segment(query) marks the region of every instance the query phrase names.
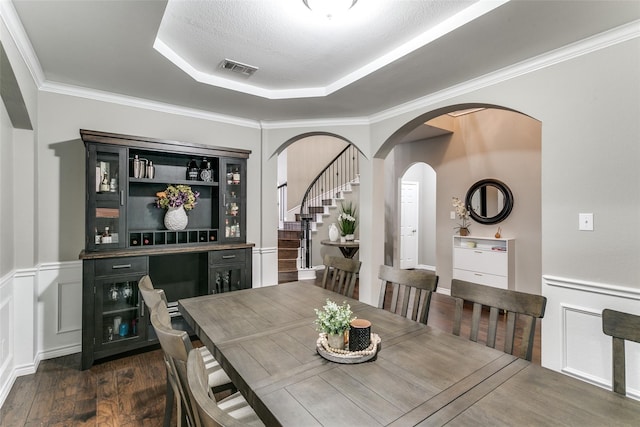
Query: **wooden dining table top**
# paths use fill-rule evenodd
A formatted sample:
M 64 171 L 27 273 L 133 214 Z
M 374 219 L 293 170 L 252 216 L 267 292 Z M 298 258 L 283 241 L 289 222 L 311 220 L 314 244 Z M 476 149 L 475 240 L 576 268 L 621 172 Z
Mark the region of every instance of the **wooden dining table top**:
M 488 425 L 637 425 L 640 420 L 640 402 L 619 395 L 441 330 L 320 288 L 311 281 L 300 281 L 273 286 L 179 300 L 179 310 L 203 343 L 208 347 L 260 417 L 269 426 L 341 426 Z M 343 364 L 325 360 L 316 351 L 315 308 L 322 308 L 328 299 L 340 303 L 348 301 L 356 317 L 372 322 L 372 333 L 378 334 L 381 340 L 380 350 L 373 360 L 358 364 Z

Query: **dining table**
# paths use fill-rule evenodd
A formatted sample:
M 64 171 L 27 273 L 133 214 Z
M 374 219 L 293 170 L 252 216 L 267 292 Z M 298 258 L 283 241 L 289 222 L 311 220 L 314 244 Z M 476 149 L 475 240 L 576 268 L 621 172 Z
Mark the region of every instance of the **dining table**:
M 574 425 L 579 426 L 640 425 L 640 402 L 568 376 L 442 330 L 321 288 L 312 281 L 298 281 L 271 286 L 196 297 L 179 300 L 179 310 L 200 340 L 213 354 L 239 390 L 267 426 L 357 426 Z M 349 304 L 355 317 L 371 321 L 371 333 L 379 336 L 380 344 L 374 357 L 360 363 L 341 363 L 324 357 L 318 350 L 315 309 L 321 309 L 328 300 Z

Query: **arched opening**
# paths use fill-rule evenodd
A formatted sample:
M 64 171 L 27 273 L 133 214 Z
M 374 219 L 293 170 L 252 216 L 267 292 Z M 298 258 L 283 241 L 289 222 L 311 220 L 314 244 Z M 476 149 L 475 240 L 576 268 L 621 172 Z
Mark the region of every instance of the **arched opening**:
M 399 196 L 398 233 L 400 237 L 398 258 L 400 268 L 405 269 L 421 268 L 435 271 L 436 259 L 435 245 L 436 219 L 436 172 L 431 166 L 423 162 L 417 162 L 408 167 L 399 180 Z
M 277 176 L 279 221 L 278 240 L 278 279 L 280 283 L 293 280 L 315 278 L 316 268 L 321 268 L 324 254 L 339 255 L 338 248 L 328 248 L 321 245 L 321 240 L 329 238 L 329 226 L 336 221 L 340 204 L 345 201 L 359 204 L 359 194 L 357 186 L 359 182 L 359 153 L 356 147 L 343 137 L 330 133 L 317 132 L 302 134 L 290 139 L 280 147 L 278 154 Z M 300 215 L 301 209 L 312 217 L 305 221 L 305 215 Z
M 435 270 L 440 277 L 439 288 L 446 293 L 449 289 L 453 271 L 452 258 L 453 238 L 458 221 L 453 212 L 452 197 L 464 198 L 469 188 L 481 179 L 494 178 L 506 183 L 513 191 L 514 205 L 509 217 L 500 223 L 503 236 L 514 239 L 516 243 L 514 274 L 515 290 L 541 294 L 541 122 L 511 109 L 490 105 L 466 104 L 452 106 L 426 113 L 402 126 L 381 147 L 376 156 L 385 160 L 385 263 L 401 266 L 400 215 L 401 192 L 398 183 L 416 162 L 430 165 L 437 175 L 435 190 L 435 233 L 431 243 L 435 245 Z M 471 221 L 471 236 L 493 237 L 498 227 Z

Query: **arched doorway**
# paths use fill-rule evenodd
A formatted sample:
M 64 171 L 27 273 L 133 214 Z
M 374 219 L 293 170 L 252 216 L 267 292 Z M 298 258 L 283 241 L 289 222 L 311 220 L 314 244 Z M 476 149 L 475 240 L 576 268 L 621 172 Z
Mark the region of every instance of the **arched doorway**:
M 530 117 L 508 109 L 491 106 L 476 105 L 454 106 L 425 114 L 409 122 L 388 139 L 378 152 L 377 157 L 384 153 L 385 171 L 385 206 L 399 207 L 400 193 L 398 183 L 407 169 L 418 161 L 432 165 L 437 174 L 435 219 L 436 271 L 440 278 L 439 289 L 448 292 L 452 274 L 452 238 L 457 221 L 450 216 L 453 209 L 451 202 L 452 197 L 464 198 L 468 189 L 477 181 L 487 178 L 496 178 L 506 183 L 514 193 L 515 204 L 512 213 L 501 225 L 504 236 L 516 239 L 516 290 L 540 294 L 541 287 L 541 123 Z M 385 259 L 399 266 L 399 209 L 385 209 Z M 489 237 L 495 234 L 495 227 L 474 222 L 471 227 L 472 235 Z M 424 137 L 413 138 L 416 129 L 427 126 L 444 130 L 431 135 L 423 131 Z

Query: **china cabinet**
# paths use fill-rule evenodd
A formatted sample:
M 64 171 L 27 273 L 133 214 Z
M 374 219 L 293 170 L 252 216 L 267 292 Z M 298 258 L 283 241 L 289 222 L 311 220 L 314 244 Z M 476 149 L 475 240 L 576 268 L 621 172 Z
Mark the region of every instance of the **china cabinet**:
M 177 309 L 177 300 L 210 293 L 228 292 L 251 287 L 252 244 L 246 242 L 246 164 L 250 151 L 86 130 L 80 130 L 86 149 L 86 233 L 85 249 L 79 254 L 83 262 L 83 313 L 82 368 L 87 369 L 95 360 L 158 343 L 147 310 L 137 288 L 137 281 L 148 273 L 156 287 L 165 290 L 174 327 L 186 330 L 186 324 Z M 158 194 L 168 193 L 168 186 L 176 188 L 186 186 L 198 196 L 194 208 L 187 211 L 187 226 L 181 230 L 166 230 L 164 218 L 167 210 L 157 207 Z

